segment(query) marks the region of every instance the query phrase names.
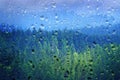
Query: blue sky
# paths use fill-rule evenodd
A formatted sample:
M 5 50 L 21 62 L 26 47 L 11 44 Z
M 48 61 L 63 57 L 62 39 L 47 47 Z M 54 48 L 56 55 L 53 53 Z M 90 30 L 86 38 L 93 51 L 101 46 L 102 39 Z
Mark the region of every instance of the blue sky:
M 0 0 L 0 23 L 6 23 L 11 25 L 12 24 L 16 25 L 17 27 L 24 28 L 33 28 L 33 27 L 45 29 L 54 29 L 71 28 L 75 28 L 90 27 L 94 27 L 104 25 L 115 24 L 119 23 L 120 19 L 120 0 Z

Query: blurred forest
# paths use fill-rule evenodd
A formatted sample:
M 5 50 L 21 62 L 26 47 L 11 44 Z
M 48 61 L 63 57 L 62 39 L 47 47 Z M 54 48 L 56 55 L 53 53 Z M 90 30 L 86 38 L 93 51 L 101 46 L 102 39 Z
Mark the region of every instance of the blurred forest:
M 120 80 L 120 75 L 119 77 L 120 71 L 120 35 L 118 34 L 106 34 L 102 35 L 96 34 L 92 35 L 86 34 L 79 30 L 66 30 L 68 29 L 60 30 L 55 30 L 49 31 L 40 29 L 36 30 L 34 27 L 31 31 L 31 29 L 23 30 L 15 28 L 13 25 L 1 24 L 0 27 L 0 80 Z

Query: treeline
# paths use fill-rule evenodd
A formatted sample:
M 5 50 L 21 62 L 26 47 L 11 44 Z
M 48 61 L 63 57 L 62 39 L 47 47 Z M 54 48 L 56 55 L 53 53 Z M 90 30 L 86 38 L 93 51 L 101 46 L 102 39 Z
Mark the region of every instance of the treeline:
M 105 44 L 114 43 L 119 44 L 120 42 L 120 36 L 116 35 L 101 35 L 103 36 L 99 35 L 90 35 L 84 34 L 79 30 L 65 30 L 67 29 L 62 30 L 58 30 L 50 31 L 40 29 L 36 30 L 34 27 L 31 31 L 31 29 L 24 30 L 16 28 L 12 25 L 10 26 L 5 24 L 1 24 L 0 27 L 0 34 L 3 39 L 6 39 L 3 41 L 6 41 L 12 43 L 12 41 L 14 45 L 20 49 L 24 48 L 24 46 L 30 46 L 31 48 L 35 46 L 39 46 L 39 44 L 42 45 L 45 43 L 49 44 L 51 47 L 55 46 L 59 49 L 62 49 L 62 46 L 70 46 L 76 50 L 78 52 L 79 52 L 85 49 L 86 46 L 87 48 L 87 46 L 92 48 L 93 47 L 97 44 L 101 45 L 102 47 Z

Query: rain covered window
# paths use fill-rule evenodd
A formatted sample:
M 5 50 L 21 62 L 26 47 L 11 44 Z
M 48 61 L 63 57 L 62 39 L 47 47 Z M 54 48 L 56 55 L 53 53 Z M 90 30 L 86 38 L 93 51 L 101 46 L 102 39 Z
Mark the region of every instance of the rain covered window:
M 120 0 L 0 0 L 0 80 L 120 80 Z

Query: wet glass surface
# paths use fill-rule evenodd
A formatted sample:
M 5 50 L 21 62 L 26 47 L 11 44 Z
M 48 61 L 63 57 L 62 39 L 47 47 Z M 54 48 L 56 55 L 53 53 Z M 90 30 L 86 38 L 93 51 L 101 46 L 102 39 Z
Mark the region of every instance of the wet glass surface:
M 0 0 L 0 80 L 120 80 L 120 34 L 120 1 L 116 0 L 110 1 L 112 0 Z

